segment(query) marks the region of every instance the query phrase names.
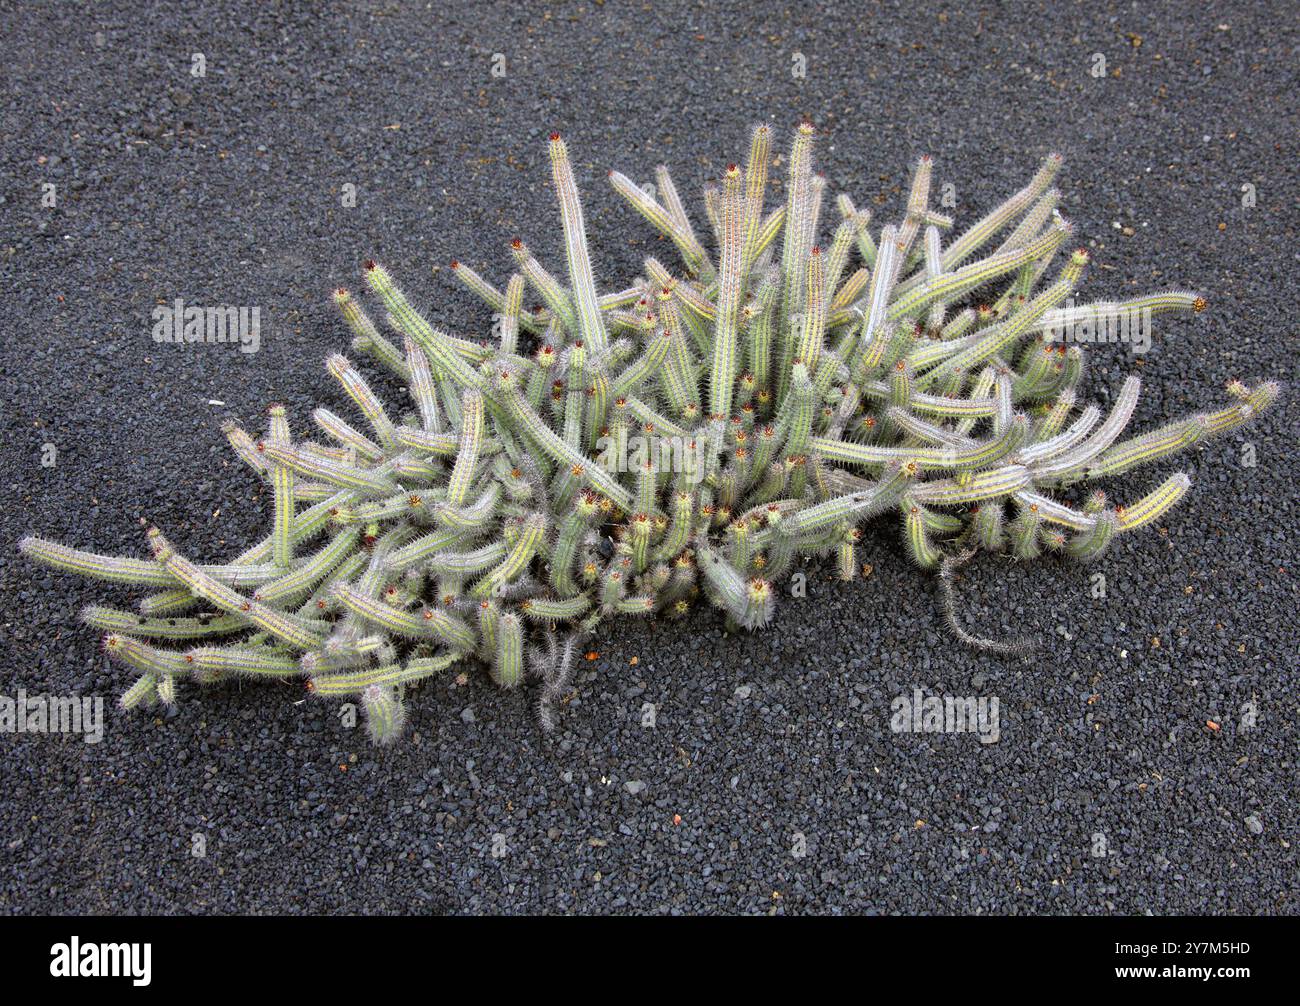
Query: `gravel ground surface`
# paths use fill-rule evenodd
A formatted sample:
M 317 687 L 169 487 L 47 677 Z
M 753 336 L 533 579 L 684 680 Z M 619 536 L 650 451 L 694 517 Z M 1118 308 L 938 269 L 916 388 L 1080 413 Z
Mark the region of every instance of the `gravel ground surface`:
M 7 913 L 889 913 L 1297 913 L 1297 423 L 1281 409 L 1186 458 L 1194 493 L 1158 530 L 1124 538 L 1099 566 L 982 560 L 959 584 L 977 630 L 1033 633 L 1044 645 L 1029 665 L 971 654 L 942 631 L 935 580 L 910 568 L 891 523 L 867 535 L 871 577 L 847 586 L 813 563 L 805 599 L 786 598 L 766 633 L 728 637 L 711 609 L 674 624 L 626 624 L 599 637 L 559 732 L 543 739 L 521 694 L 498 694 L 480 671 L 423 686 L 404 743 L 381 752 L 294 686 L 192 692 L 169 719 L 111 709 L 124 681 L 75 618 L 83 603 L 132 594 L 31 568 L 11 546 L 28 531 L 109 552 L 146 555 L 137 522 L 145 514 L 206 560 L 229 556 L 264 532 L 270 502 L 229 453 L 216 426 L 226 413 L 257 422 L 269 400 L 285 401 L 299 429 L 315 403 L 343 404 L 321 361 L 348 338 L 327 297 L 373 253 L 453 331 L 481 331 L 487 314 L 448 274 L 454 256 L 503 281 L 516 233 L 552 262 L 563 260 L 544 137 L 560 129 L 578 160 L 599 284 L 620 287 L 660 245 L 604 182 L 610 166 L 644 180 L 664 161 L 698 213 L 698 187 L 743 152 L 750 123 L 767 118 L 783 132 L 806 113 L 822 130 L 817 161 L 832 185 L 891 217 L 901 209 L 910 161 L 932 152 L 938 181 L 954 183 L 959 226 L 1020 185 L 1048 150 L 1065 154 L 1064 209 L 1094 254 L 1088 298 L 1184 284 L 1210 296 L 1205 316 L 1171 322 L 1145 358 L 1114 345 L 1095 352 L 1088 387 L 1103 400 L 1133 368 L 1147 378 L 1140 427 L 1221 402 L 1227 377 L 1295 379 L 1297 24 L 1275 4 L 980 7 L 939 14 L 915 4 L 620 4 L 363 4 L 347 12 L 313 4 L 1 4 L 0 259 L 2 410 L 0 417 L 0 690 L 105 695 L 109 719 L 104 741 L 0 734 L 0 911 Z M 174 300 L 261 307 L 261 351 L 153 343 L 151 309 Z M 890 700 L 914 691 L 999 697 L 1001 739 L 891 733 Z M 1150 470 L 1125 481 L 1137 494 L 1164 474 Z

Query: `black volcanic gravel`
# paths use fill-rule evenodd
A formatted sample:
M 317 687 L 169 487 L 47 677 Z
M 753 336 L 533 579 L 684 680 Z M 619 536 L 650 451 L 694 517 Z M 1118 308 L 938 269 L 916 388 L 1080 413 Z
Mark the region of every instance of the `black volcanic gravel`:
M 1157 529 L 1127 537 L 1097 566 L 981 559 L 958 584 L 973 630 L 1036 635 L 1043 648 L 1027 665 L 967 652 L 943 631 L 935 579 L 910 568 L 892 521 L 867 533 L 868 579 L 843 586 L 828 565 L 809 564 L 807 598 L 785 598 L 767 632 L 729 637 L 711 609 L 677 623 L 623 623 L 602 631 L 555 737 L 541 736 L 523 695 L 497 693 L 478 666 L 421 687 L 404 742 L 380 752 L 297 685 L 191 690 L 170 718 L 111 709 L 128 676 L 109 665 L 75 615 L 86 602 L 136 595 L 29 566 L 12 546 L 29 531 L 103 551 L 145 555 L 138 519 L 145 514 L 205 561 L 229 557 L 265 532 L 270 503 L 228 450 L 216 426 L 227 413 L 258 424 L 268 401 L 284 400 L 299 431 L 316 403 L 344 404 L 321 363 L 348 338 L 327 297 L 373 253 L 452 331 L 482 332 L 489 313 L 448 275 L 453 256 L 503 282 L 515 234 L 558 267 L 563 255 L 544 138 L 558 128 L 576 156 L 600 286 L 623 287 L 647 254 L 671 255 L 604 182 L 610 166 L 644 180 L 664 161 L 699 218 L 699 187 L 743 153 L 752 121 L 773 121 L 782 147 L 802 114 L 820 127 L 817 162 L 832 184 L 888 220 L 900 211 L 913 158 L 934 154 L 937 182 L 955 184 L 959 227 L 1020 185 L 1049 150 L 1066 155 L 1063 209 L 1094 256 L 1086 298 L 1178 285 L 1204 290 L 1212 309 L 1168 324 L 1145 358 L 1114 345 L 1096 350 L 1087 387 L 1102 400 L 1134 368 L 1147 379 L 1138 426 L 1222 403 L 1225 379 L 1295 379 L 1298 208 L 1296 20 L 1279 4 L 958 4 L 945 16 L 916 4 L 366 4 L 346 15 L 316 4 L 0 4 L 0 319 L 0 597 L 0 692 L 103 694 L 110 709 L 105 740 L 0 734 L 0 913 L 1297 913 L 1297 458 L 1294 396 L 1259 422 L 1123 484 L 1135 496 L 1181 464 L 1195 480 L 1190 498 Z M 171 301 L 260 306 L 262 349 L 154 344 L 151 309 Z M 1000 698 L 1001 740 L 890 732 L 890 699 L 914 690 Z M 56 185 L 57 207 L 41 206 L 44 182 Z

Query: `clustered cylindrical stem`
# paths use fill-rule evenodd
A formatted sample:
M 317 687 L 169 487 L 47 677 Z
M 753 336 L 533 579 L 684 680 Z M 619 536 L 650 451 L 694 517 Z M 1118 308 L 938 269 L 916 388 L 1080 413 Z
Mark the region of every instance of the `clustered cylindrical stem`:
M 903 219 L 872 234 L 850 196 L 835 199 L 841 220 L 819 244 L 826 181 L 811 169 L 816 130 L 806 121 L 795 130 L 781 205 L 765 213 L 773 131 L 756 127 L 745 168 L 731 164 L 704 204 L 719 249 L 710 258 L 665 167 L 651 191 L 612 171 L 611 185 L 682 253 L 680 273 L 650 257 L 632 285 L 602 296 L 595 286 L 583 213 L 567 145 L 553 134 L 549 150 L 565 248 L 567 282 L 541 264 L 520 239 L 511 244 L 516 269 L 503 291 L 460 262 L 452 272 L 497 314 L 494 339 L 460 338 L 435 328 L 374 261 L 363 271 L 400 349 L 345 289 L 333 294 L 357 349 L 407 388 L 413 409 L 389 413 L 371 385 L 341 353 L 326 361 L 361 422 L 318 408 L 311 417 L 328 442 L 293 441 L 285 409 L 273 405 L 263 441 L 231 421 L 222 427 L 235 452 L 272 491 L 272 533 L 225 565 L 187 560 L 156 527 L 147 531 L 154 559 L 108 557 L 31 537 L 19 543 L 26 556 L 60 570 L 151 589 L 136 612 L 91 605 L 82 619 L 104 633 L 105 652 L 140 675 L 121 698 L 124 708 L 174 702 L 181 682 L 304 676 L 315 695 L 358 701 L 377 744 L 397 738 L 406 722 L 406 690 L 470 656 L 486 662 L 493 682 L 508 689 L 538 679 L 537 715 L 549 729 L 572 686 L 577 642 L 612 614 L 680 616 L 702 594 L 736 627 L 759 628 L 773 617 L 776 586 L 800 555 L 834 554 L 840 579 L 856 577 L 863 522 L 892 511 L 914 562 L 942 569 L 949 624 L 962 640 L 998 653 L 1020 650 L 969 635 L 952 614 L 950 572 L 980 549 L 1027 559 L 1055 551 L 1091 561 L 1119 534 L 1160 520 L 1188 491 L 1189 476 L 1178 472 L 1126 507 L 1095 491 L 1080 505 L 1053 496 L 1054 490 L 1121 474 L 1251 421 L 1278 397 L 1277 383 L 1231 384 L 1232 404 L 1120 441 L 1138 402 L 1138 378 L 1124 381 L 1107 416 L 1078 400 L 1087 340 L 1166 313 L 1202 311 L 1202 297 L 1182 290 L 1078 306 L 1071 300 L 1089 259 L 1081 250 L 1056 259 L 1071 232 L 1052 185 L 1062 160 L 1051 154 L 1027 186 L 946 243 L 953 221 L 930 205 L 933 162 L 917 161 Z

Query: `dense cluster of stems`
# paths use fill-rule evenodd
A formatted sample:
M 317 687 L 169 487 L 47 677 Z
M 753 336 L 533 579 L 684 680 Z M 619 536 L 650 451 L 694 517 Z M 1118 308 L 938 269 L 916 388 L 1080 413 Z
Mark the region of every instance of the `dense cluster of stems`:
M 1089 256 L 1067 248 L 1071 227 L 1058 212 L 1058 156 L 1048 157 L 1026 186 L 954 237 L 952 220 L 931 205 L 932 161 L 917 162 L 903 219 L 872 231 L 871 215 L 842 194 L 830 225 L 824 178 L 812 171 L 813 126 L 801 124 L 790 147 L 783 201 L 767 205 L 773 131 L 755 127 L 747 160 L 704 191 L 704 226 L 692 222 L 665 168 L 647 188 L 611 171 L 612 186 L 681 253 L 676 270 L 652 257 L 627 288 L 602 295 L 595 286 L 581 204 L 565 141 L 553 134 L 548 145 L 568 261 L 562 274 L 549 271 L 519 239 L 510 247 L 517 270 L 500 289 L 462 263 L 453 272 L 493 309 L 492 338 L 461 338 L 438 329 L 414 308 L 383 266 L 367 261 L 362 275 L 383 313 L 379 325 L 348 290 L 334 294 L 358 353 L 376 361 L 409 391 L 409 407 L 390 412 L 351 361 L 336 353 L 326 363 L 363 423 L 321 407 L 311 415 L 321 439 L 295 438 L 284 409 L 273 405 L 260 438 L 231 422 L 224 429 L 233 448 L 268 486 L 275 505 L 270 535 L 226 564 L 192 561 L 158 527 L 147 528 L 152 559 L 114 558 L 27 537 L 20 546 L 29 557 L 60 569 L 148 589 L 135 612 L 93 605 L 82 612 L 113 658 L 140 672 L 121 704 L 173 703 L 182 681 L 304 676 L 316 695 L 360 700 L 372 738 L 386 743 L 403 730 L 406 687 L 473 656 L 507 689 L 536 678 L 539 721 L 549 729 L 572 686 L 577 642 L 610 615 L 680 615 L 703 595 L 735 626 L 757 628 L 770 621 L 779 586 L 803 556 L 834 553 L 843 580 L 857 575 L 862 523 L 891 515 L 914 562 L 928 568 L 984 550 L 1030 559 L 1051 551 L 1093 560 L 1117 535 L 1157 521 L 1188 491 L 1189 477 L 1177 472 L 1122 506 L 1095 484 L 1247 422 L 1278 395 L 1277 384 L 1229 384 L 1229 404 L 1121 440 L 1138 400 L 1139 378 L 1128 377 L 1105 413 L 1079 399 L 1086 337 L 1119 320 L 1204 309 L 1199 294 L 1177 291 L 1076 307 L 1072 301 Z

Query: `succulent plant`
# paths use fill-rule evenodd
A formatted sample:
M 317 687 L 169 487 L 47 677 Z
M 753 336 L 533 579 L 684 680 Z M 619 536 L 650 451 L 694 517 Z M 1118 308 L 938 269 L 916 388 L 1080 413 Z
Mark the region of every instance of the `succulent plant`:
M 271 534 L 227 563 L 207 566 L 186 558 L 156 526 L 147 529 L 152 559 L 106 557 L 29 536 L 19 546 L 32 559 L 66 571 L 151 589 L 134 612 L 93 605 L 82 612 L 112 658 L 140 672 L 121 705 L 174 703 L 181 682 L 304 676 L 315 695 L 360 701 L 373 740 L 389 742 L 403 731 L 406 687 L 475 656 L 503 689 L 536 678 L 539 722 L 549 729 L 572 683 L 578 641 L 611 615 L 682 615 L 701 594 L 724 612 L 730 626 L 756 629 L 771 620 L 779 585 L 802 556 L 834 553 L 842 579 L 856 577 L 861 524 L 892 513 L 912 560 L 950 575 L 979 549 L 1029 559 L 1050 551 L 1093 560 L 1119 535 L 1158 520 L 1185 495 L 1190 479 L 1175 473 L 1123 507 L 1089 486 L 1248 422 L 1277 397 L 1276 383 L 1229 384 L 1230 404 L 1121 441 L 1138 399 L 1139 379 L 1126 379 L 1106 416 L 1078 399 L 1085 350 L 1062 341 L 1069 333 L 1163 313 L 1202 311 L 1202 297 L 1183 291 L 1075 307 L 1071 299 L 1089 260 L 1086 251 L 1062 252 L 1072 231 L 1057 209 L 1059 156 L 1048 157 L 1027 185 L 951 240 L 952 220 L 931 206 L 931 159 L 916 163 L 904 218 L 871 234 L 869 213 L 840 195 L 835 227 L 823 226 L 826 180 L 812 171 L 813 126 L 795 130 L 782 203 L 765 204 L 773 131 L 754 128 L 748 158 L 704 191 L 705 227 L 697 231 L 664 167 L 651 190 L 611 171 L 611 184 L 682 256 L 678 271 L 651 257 L 628 288 L 601 295 L 595 287 L 581 205 L 565 141 L 553 134 L 548 147 L 568 258 L 564 276 L 548 271 L 519 239 L 510 248 L 517 270 L 502 290 L 461 263 L 452 271 L 495 312 L 493 339 L 463 339 L 436 328 L 414 308 L 381 265 L 367 261 L 362 276 L 384 313 L 382 328 L 349 291 L 334 293 L 358 354 L 372 358 L 410 391 L 411 407 L 390 413 L 352 362 L 337 353 L 325 362 L 364 421 L 362 427 L 323 407 L 311 415 L 324 440 L 294 439 L 284 408 L 273 405 L 261 439 L 232 422 L 223 428 L 234 450 L 273 490 Z M 966 643 L 1012 653 L 1019 645 L 971 637 L 953 614 L 949 589 L 948 623 Z

